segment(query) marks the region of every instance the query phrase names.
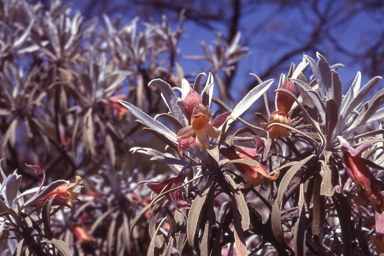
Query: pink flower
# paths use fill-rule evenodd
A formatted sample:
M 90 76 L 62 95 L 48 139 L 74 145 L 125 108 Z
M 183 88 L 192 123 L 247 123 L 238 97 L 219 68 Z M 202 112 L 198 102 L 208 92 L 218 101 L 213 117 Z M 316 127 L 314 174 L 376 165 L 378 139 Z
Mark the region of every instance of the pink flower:
M 268 123 L 260 123 L 263 129 L 269 132 L 269 137 L 275 139 L 279 137 L 279 136 L 284 137 L 290 137 L 290 132 L 286 128 L 279 126 L 273 126 L 268 129 L 268 126 L 274 123 L 279 123 L 287 125 L 291 125 L 291 121 L 288 115 L 288 111 L 289 112 L 294 102 L 294 100 L 290 95 L 285 92 L 277 92 L 276 101 L 277 110 L 271 114 L 268 119 Z M 295 94 L 295 89 L 293 83 L 289 81 L 285 81 L 281 86 L 280 89 L 285 89 Z

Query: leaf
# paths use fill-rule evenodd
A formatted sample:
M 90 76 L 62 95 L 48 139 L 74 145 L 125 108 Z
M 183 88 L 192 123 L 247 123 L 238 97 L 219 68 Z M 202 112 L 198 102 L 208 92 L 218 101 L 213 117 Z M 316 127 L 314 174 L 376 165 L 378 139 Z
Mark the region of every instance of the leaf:
M 24 243 L 24 239 L 25 238 L 21 239 L 17 246 L 16 251 L 12 254 L 16 256 L 21 256 L 23 252 Z
M 338 193 L 335 193 L 333 197 L 335 207 L 337 211 L 338 218 L 340 222 L 342 241 L 344 251 L 343 252 L 344 255 L 352 255 L 352 239 L 353 241 L 352 234 L 353 234 L 349 223 L 351 219 L 351 214 L 352 210 L 347 198 L 346 198 L 342 195 Z
M 283 177 L 280 183 L 277 196 L 272 208 L 271 217 L 271 222 L 273 234 L 280 245 L 286 248 L 288 247 L 284 239 L 284 233 L 282 229 L 281 216 L 281 210 L 283 198 L 286 190 L 292 179 L 301 168 L 310 160 L 315 157 L 315 155 L 311 155 L 301 161 L 295 163 L 286 173 Z
M 321 184 L 320 194 L 324 196 L 330 197 L 334 195 L 335 189 L 334 185 L 332 181 L 332 171 L 329 167 L 329 162 L 330 156 L 333 154 L 329 151 L 324 151 L 324 161 L 322 160 L 319 161 L 322 165 L 324 172 L 324 173 Z
M 206 218 L 205 220 L 203 233 L 201 241 L 201 246 L 200 255 L 205 256 L 209 256 L 210 246 L 210 237 L 212 233 L 211 229 L 213 224 L 215 210 L 214 212 L 214 198 L 212 195 L 209 199 L 206 209 L 207 213 L 206 214 Z
M 205 86 L 202 92 L 201 99 L 202 97 L 202 104 L 205 106 L 210 106 L 211 104 L 214 88 L 214 82 L 212 73 L 209 73 L 208 78 L 207 78 Z
M 242 228 L 244 231 L 249 229 L 250 223 L 250 217 L 248 207 L 243 194 L 237 187 L 236 183 L 233 180 L 229 175 L 225 175 L 225 176 L 228 180 L 232 188 L 231 190 L 234 196 L 236 204 L 235 205 L 238 210 L 240 214 L 241 220 L 241 224 Z
M 58 239 L 52 238 L 51 240 L 44 237 L 42 239 L 42 243 L 46 243 L 54 245 L 56 249 L 57 249 L 65 256 L 72 256 L 72 254 L 69 248 L 64 241 Z
M 157 121 L 154 121 L 154 119 L 141 110 L 130 103 L 125 101 L 119 100 L 118 101 L 118 102 L 128 109 L 134 116 L 143 122 L 143 124 L 159 133 L 163 135 L 171 141 L 176 145 L 177 145 L 177 141 L 176 134 L 174 133 L 168 128 L 162 124 Z
M 133 227 L 134 228 L 138 220 L 151 208 L 152 204 L 149 204 L 147 205 L 139 211 L 139 214 L 138 212 L 133 220 L 132 220 L 130 229 L 130 233 L 134 232 L 133 231 Z
M 123 232 L 122 239 L 123 237 L 123 243 L 125 247 L 126 252 L 130 252 L 131 245 L 130 232 L 129 225 L 129 221 L 126 213 L 123 213 L 123 222 L 122 226 Z
M 14 119 L 11 123 L 8 128 L 4 134 L 4 136 L 2 140 L 2 144 L 1 146 L 3 150 L 7 145 L 7 143 L 8 141 L 11 147 L 11 148 L 15 148 L 16 134 L 16 130 L 18 122 L 18 119 Z
M 156 230 L 155 229 L 155 233 L 149 245 L 147 253 L 147 256 L 152 256 L 156 255 L 155 253 L 155 249 L 156 239 L 157 235 L 156 235 L 159 231 L 162 225 L 166 219 L 166 217 L 164 217 L 160 222 Z
M 232 222 L 234 226 L 234 234 L 236 249 L 236 255 L 241 256 L 246 256 L 248 255 L 247 252 L 246 244 L 244 236 L 243 231 L 241 228 L 240 221 L 238 214 L 238 213 L 235 207 L 232 207 L 233 216 L 233 220 Z
M 182 125 L 184 127 L 188 125 L 188 121 L 177 103 L 177 98 L 172 88 L 169 84 L 164 81 L 160 79 L 153 79 L 149 84 L 150 87 L 151 85 L 155 86 L 161 91 L 161 95 L 164 101 L 171 113 L 173 117 L 175 117 Z
M 161 114 L 157 114 L 154 118 L 155 122 L 158 118 L 162 117 L 171 123 L 173 128 L 173 130 L 176 134 L 181 128 L 183 128 L 182 124 L 173 116 L 169 114 L 165 113 L 159 113 Z
M 305 249 L 306 247 L 306 238 L 305 234 L 306 230 L 306 214 L 304 204 L 304 185 L 302 182 L 300 185 L 299 208 L 299 218 L 295 225 L 295 233 L 294 238 L 295 246 L 294 244 L 295 250 L 295 255 L 298 256 L 304 256 L 306 251 Z
M 56 195 L 52 195 L 44 204 L 42 210 L 42 220 L 44 224 L 44 232 L 48 239 L 52 239 L 53 237 L 53 235 L 51 229 L 50 220 L 50 216 L 51 206 L 54 199 Z
M 338 105 L 337 115 L 339 115 L 339 111 L 341 107 L 341 105 L 343 98 L 343 89 L 341 81 L 339 76 L 337 72 L 336 71 L 332 71 L 333 79 L 334 95 L 334 99 L 335 101 Z
M 92 115 L 92 111 L 93 109 L 92 107 L 88 109 L 88 110 L 84 117 L 84 134 L 83 138 L 85 147 L 88 149 L 91 154 L 91 156 L 95 156 L 96 155 L 95 146 L 94 126 Z
M 194 239 L 201 220 L 201 213 L 204 209 L 204 205 L 206 202 L 207 197 L 209 194 L 211 187 L 208 183 L 204 191 L 203 190 L 201 194 L 198 194 L 192 203 L 188 214 L 187 223 L 187 237 L 189 245 L 193 248 L 194 246 Z
M 326 136 L 327 134 L 326 141 L 326 145 L 325 147 L 326 151 L 330 147 L 333 140 L 334 130 L 337 125 L 338 120 L 337 109 L 338 107 L 336 101 L 332 99 L 330 99 L 326 101 L 326 123 L 325 121 L 326 127 Z
M 110 162 L 112 167 L 114 167 L 116 162 L 115 147 L 113 143 L 113 142 L 112 138 L 110 134 L 107 134 L 105 138 L 105 145 L 108 152 Z
M 5 197 L 5 202 L 9 208 L 14 207 L 13 203 L 19 191 L 22 179 L 22 176 L 15 173 L 13 173 L 7 177 L 6 181 L 4 181 L 5 190 L 5 194 L 4 199 Z
M 264 92 L 268 90 L 274 80 L 270 79 L 260 84 L 247 93 L 244 97 L 235 107 L 232 112 L 231 116 L 235 119 L 236 119 L 242 115 L 258 98 L 262 96 Z M 232 120 L 227 123 L 229 124 L 234 121 Z
M 314 178 L 315 179 L 314 184 L 314 190 L 312 198 L 313 209 L 312 212 L 312 228 L 313 238 L 317 245 L 322 246 L 320 240 L 320 238 L 322 233 L 325 220 L 325 200 L 324 196 L 321 195 L 321 190 L 322 178 L 320 174 L 316 174 Z
M 306 91 L 309 98 L 307 98 L 305 104 L 309 106 L 314 105 L 315 105 L 323 121 L 325 120 L 325 107 L 320 98 L 319 94 L 311 87 L 306 83 L 300 80 L 294 79 L 292 79 L 293 82 L 297 84 L 301 87 Z M 308 101 L 310 98 L 312 102 L 308 102 Z M 302 98 L 305 99 L 305 96 Z
M 51 184 L 43 188 L 42 192 L 37 196 L 34 198 L 32 198 L 29 200 L 21 207 L 22 209 L 33 204 L 35 202 L 44 197 L 61 185 L 66 184 L 68 185 L 68 182 L 64 180 L 58 180 L 51 183 Z M 17 197 L 20 198 L 28 194 L 35 193 L 38 189 L 39 188 L 36 188 L 26 191 Z
M 200 93 L 200 83 L 202 76 L 206 76 L 207 75 L 203 72 L 199 74 L 198 74 L 196 78 L 195 79 L 193 87 L 194 92 L 195 90 L 199 95 Z
M 115 212 L 112 217 L 112 221 L 110 222 L 108 226 L 107 239 L 107 247 L 108 255 L 110 256 L 115 255 L 115 243 L 116 237 L 115 237 L 116 219 L 117 217 L 119 212 Z
M 115 211 L 120 207 L 116 206 L 112 208 L 105 212 L 95 221 L 91 227 L 89 232 L 91 236 L 92 234 L 93 236 L 93 234 L 96 230 L 96 229 L 101 222 L 107 217 L 108 217 Z
M 320 91 L 320 95 L 325 99 L 335 99 L 335 95 L 333 85 L 333 75 L 332 75 L 330 67 L 327 61 L 322 55 L 317 52 L 316 54 L 319 60 L 317 64 L 311 57 L 310 57 L 306 55 L 305 56 L 311 66 L 313 73 L 314 76 L 319 86 Z

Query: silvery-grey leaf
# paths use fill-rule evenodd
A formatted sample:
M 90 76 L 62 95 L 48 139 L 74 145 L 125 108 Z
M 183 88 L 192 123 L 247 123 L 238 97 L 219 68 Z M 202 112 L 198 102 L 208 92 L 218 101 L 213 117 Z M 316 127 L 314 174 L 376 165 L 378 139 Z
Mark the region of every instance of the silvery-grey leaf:
M 150 159 L 152 161 L 157 161 L 165 163 L 169 165 L 176 165 L 185 166 L 189 164 L 189 162 L 175 158 L 164 156 L 155 156 Z
M 154 120 L 156 120 L 161 117 L 162 117 L 169 121 L 172 125 L 173 130 L 177 135 L 177 133 L 183 126 L 175 117 L 167 113 L 160 113 L 162 114 L 157 114 L 154 118 Z
M 302 61 L 297 67 L 293 73 L 292 77 L 290 78 L 294 79 L 297 79 L 299 76 L 299 74 L 305 71 L 309 64 L 306 60 L 304 56 L 303 55 L 303 59 Z
M 191 87 L 189 83 L 186 79 L 183 78 L 182 81 L 181 93 L 182 99 L 185 99 L 186 95 L 191 91 Z
M 122 100 L 118 100 L 118 102 L 128 109 L 135 117 L 142 121 L 145 125 L 154 130 L 155 130 L 166 137 L 175 144 L 178 144 L 176 134 L 172 132 L 169 128 L 157 121 L 154 121 L 154 119 L 141 110 L 130 103 Z
M 194 82 L 193 89 L 194 90 L 199 94 L 200 94 L 200 83 L 202 76 L 206 76 L 207 75 L 203 72 L 199 74 L 198 74 Z
M 117 78 L 114 80 L 112 84 L 105 89 L 104 93 L 107 93 L 111 91 L 115 90 L 116 87 L 121 84 L 130 73 L 131 72 L 123 71 L 119 71 L 117 74 L 118 74 Z M 104 79 L 106 79 L 113 75 L 116 75 L 116 71 L 115 73 L 114 71 L 111 75 L 106 78 Z
M 308 85 L 308 84 L 301 80 L 295 79 L 290 79 L 295 83 L 296 83 L 305 90 L 312 101 L 312 102 L 316 107 L 323 121 L 325 121 L 325 105 L 320 101 L 320 97 L 317 92 L 313 90 L 313 88 Z
M 346 67 L 342 64 L 340 63 L 336 63 L 338 64 L 335 64 L 330 67 L 332 71 L 336 71 L 337 69 L 341 67 Z
M 4 158 L 0 159 L 0 173 L 3 180 L 4 182 L 6 178 L 7 178 L 1 166 L 1 164 L 3 160 L 3 159 Z M 1 189 L 0 191 L 1 193 Z
M 368 102 L 364 104 L 360 111 L 359 115 L 356 117 L 354 121 L 351 125 L 345 132 L 345 133 L 349 133 L 356 129 L 357 129 L 366 124 L 367 122 L 376 112 L 384 103 L 384 89 L 382 89 Z
M 369 118 L 367 122 L 368 123 L 380 120 L 380 119 L 384 119 L 384 108 L 382 108 L 380 109 Z
M 152 85 L 159 89 L 161 93 L 161 97 L 162 97 L 169 110 L 172 114 L 183 126 L 187 126 L 188 124 L 187 118 L 185 116 L 177 103 L 177 97 L 175 93 L 172 89 L 171 85 L 164 81 L 160 79 L 155 79 L 150 82 L 149 82 L 148 86 Z
M 30 32 L 36 20 L 36 18 L 33 18 L 30 22 L 30 23 L 21 36 L 13 43 L 13 47 L 16 48 L 17 48 L 21 45 L 22 45 L 29 35 Z
M 290 66 L 290 68 L 287 74 L 287 78 L 291 78 L 295 69 L 295 64 L 292 62 Z
M 5 201 L 4 203 L 0 198 L 0 213 L 2 213 L 8 210 L 8 208 L 6 204 L 5 205 Z M 0 232 L 2 232 L 2 231 L 0 228 Z
M 371 91 L 377 84 L 382 78 L 383 77 L 377 76 L 368 81 L 357 94 L 355 94 L 353 99 L 350 103 L 346 110 L 345 114 L 348 114 L 353 110 L 359 107 L 363 102 Z
M 209 73 L 206 83 L 201 95 L 202 100 L 202 104 L 205 106 L 210 106 L 211 104 L 214 88 L 214 81 L 212 73 Z
M 8 207 L 13 207 L 13 204 L 12 206 L 13 201 L 16 197 L 19 190 L 21 184 L 22 176 L 15 173 L 9 175 L 6 181 L 5 188 L 5 194 L 4 198 L 7 200 L 5 201 Z
M 339 111 L 341 107 L 341 104 L 343 100 L 343 86 L 341 83 L 339 75 L 336 71 L 332 71 L 333 81 L 333 85 L 334 99 L 337 104 L 337 115 L 339 115 Z
M 359 72 L 357 72 L 357 74 L 348 91 L 344 98 L 342 103 L 342 107 L 340 111 L 340 114 L 341 116 L 345 116 L 349 114 L 347 111 L 348 108 L 350 104 L 359 92 L 361 83 L 361 73 Z
M 231 116 L 235 119 L 236 119 L 244 113 L 258 98 L 262 96 L 265 91 L 267 91 L 272 84 L 274 80 L 270 79 L 260 84 L 254 88 L 250 91 L 244 97 L 235 107 L 232 112 Z M 228 124 L 232 123 L 234 119 L 228 120 Z
M 365 84 L 361 90 L 356 92 L 356 90 L 352 89 L 352 87 L 356 88 L 360 88 L 361 77 L 360 72 L 359 72 L 356 77 L 343 101 L 343 102 L 342 106 L 345 107 L 341 113 L 340 111 L 340 123 L 339 123 L 337 131 L 341 133 L 343 125 L 344 124 L 347 117 L 352 111 L 360 106 L 366 98 L 370 92 L 377 84 L 382 78 L 379 76 L 377 76 L 372 79 Z
M 325 98 L 334 99 L 333 84 L 333 79 L 332 75 L 331 70 L 328 63 L 324 57 L 319 53 L 317 52 L 317 56 L 319 60 L 317 64 L 311 57 L 307 56 L 306 57 L 310 64 L 313 72 L 313 74 L 319 86 L 320 94 L 323 98 Z
M 278 88 L 277 86 L 278 90 L 284 82 L 286 77 L 285 78 L 285 74 L 282 73 L 280 76 L 279 81 Z M 275 97 L 275 107 L 276 111 L 278 109 L 277 104 L 277 97 Z

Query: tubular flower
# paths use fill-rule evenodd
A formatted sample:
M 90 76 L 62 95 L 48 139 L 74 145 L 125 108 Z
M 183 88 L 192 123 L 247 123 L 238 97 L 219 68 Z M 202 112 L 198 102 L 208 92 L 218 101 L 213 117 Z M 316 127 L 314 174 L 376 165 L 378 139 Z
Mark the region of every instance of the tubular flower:
M 375 230 L 376 232 L 370 236 L 370 239 L 372 243 L 372 249 L 378 253 L 380 253 L 384 251 L 384 212 L 381 213 L 375 212 Z
M 74 225 L 73 228 L 74 233 L 77 239 L 77 243 L 80 244 L 85 244 L 91 242 L 93 239 L 93 237 L 88 234 L 88 233 L 82 226 L 78 225 Z
M 191 90 L 185 97 L 184 101 L 185 111 L 186 114 L 189 121 L 191 119 L 192 113 L 194 109 L 195 108 L 199 107 L 200 104 L 202 104 L 202 102 L 201 98 L 197 92 L 193 90 Z
M 76 182 L 74 183 L 70 183 L 69 185 L 65 184 L 59 186 L 51 192 L 46 195 L 35 202 L 33 203 L 35 206 L 42 205 L 53 195 L 56 195 L 54 199 L 53 198 L 53 202 L 59 202 L 66 203 L 70 205 L 72 205 L 73 201 L 76 200 L 79 195 L 80 194 L 72 190 L 81 182 L 81 178 L 80 176 L 76 176 Z
M 276 104 L 277 110 L 271 114 L 268 119 L 268 123 L 260 123 L 263 129 L 269 132 L 269 137 L 275 139 L 280 136 L 285 137 L 290 137 L 290 132 L 286 128 L 279 126 L 273 126 L 268 129 L 268 126 L 274 123 L 278 123 L 287 125 L 291 125 L 291 121 L 289 115 L 288 117 L 288 113 L 293 105 L 294 99 L 285 92 L 278 91 L 276 98 Z M 295 89 L 293 83 L 289 81 L 285 81 L 281 86 L 280 89 L 285 89 L 295 94 Z
M 126 108 L 119 103 L 118 100 L 121 100 L 125 98 L 126 96 L 123 94 L 119 94 L 103 100 L 104 103 L 110 107 L 110 108 L 113 112 L 113 115 L 115 118 L 116 116 L 119 121 L 122 120 L 125 115 L 125 114 L 129 112 Z
M 158 194 L 160 194 L 166 192 L 179 186 L 182 184 L 187 174 L 187 170 L 183 171 L 181 171 L 178 175 L 167 179 L 161 182 L 149 182 L 145 184 L 154 192 Z M 177 190 L 171 192 L 167 194 L 166 195 L 167 200 L 173 204 L 176 208 L 188 208 L 189 204 L 183 199 L 183 197 L 181 189 L 177 189 Z
M 262 177 L 272 180 L 272 181 L 277 179 L 279 175 L 277 172 L 269 173 L 261 163 L 252 155 L 258 151 L 259 144 L 258 143 L 256 149 L 245 147 L 236 146 L 232 147 L 222 148 L 221 151 L 224 156 L 231 160 L 244 159 L 248 158 L 255 161 L 253 165 L 244 164 L 240 163 L 233 163 L 239 171 L 245 175 L 247 181 L 245 185 L 240 187 L 242 189 L 246 189 L 252 186 L 257 186 L 263 183 L 264 181 Z M 257 141 L 257 138 L 254 139 Z
M 279 137 L 280 136 L 284 137 L 288 137 L 290 136 L 290 132 L 284 127 L 278 126 L 272 126 L 272 127 L 268 129 L 269 124 L 277 123 L 289 125 L 291 124 L 291 122 L 290 118 L 283 110 L 279 110 L 272 113 L 268 120 L 268 123 L 261 123 L 262 128 L 265 130 L 269 132 L 269 137 L 275 139 Z
M 356 148 L 351 147 L 348 142 L 344 139 L 342 137 L 338 136 L 343 154 L 343 159 L 344 165 L 348 174 L 357 186 L 358 192 L 358 198 L 364 203 L 370 203 L 375 211 L 381 213 L 384 209 L 384 202 L 379 185 L 371 180 L 375 177 L 369 169 L 367 165 L 370 161 L 360 157 L 360 154 L 373 145 L 370 143 L 363 143 L 360 147 Z M 384 169 L 376 165 L 375 168 L 380 169 Z
M 207 135 L 213 138 L 218 138 L 222 132 L 208 123 L 211 121 L 212 116 L 210 108 L 201 104 L 197 105 L 199 106 L 193 109 L 191 117 L 190 125 L 179 130 L 177 136 L 179 143 L 183 149 L 189 147 L 195 143 L 197 147 L 200 151 L 204 151 L 208 148 L 209 144 L 209 139 L 208 141 Z M 187 147 L 185 147 L 185 142 L 189 143 Z M 190 141 L 192 137 L 196 142 Z M 180 146 L 179 151 L 180 153 Z

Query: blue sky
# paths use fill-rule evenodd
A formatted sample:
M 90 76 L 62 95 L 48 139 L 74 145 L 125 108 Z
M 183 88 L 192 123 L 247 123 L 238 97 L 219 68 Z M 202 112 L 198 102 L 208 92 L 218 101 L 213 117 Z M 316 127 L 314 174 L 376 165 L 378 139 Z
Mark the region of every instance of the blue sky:
M 294 6 L 286 9 L 282 9 L 273 5 L 265 4 L 259 6 L 256 16 L 251 12 L 241 20 L 239 28 L 243 31 L 243 41 L 249 35 L 251 28 L 258 24 L 263 25 L 259 35 L 253 39 L 248 41 L 252 53 L 248 56 L 241 60 L 237 68 L 234 84 L 230 92 L 233 96 L 236 102 L 247 92 L 243 88 L 255 79 L 247 74 L 252 73 L 261 74 L 277 59 L 291 49 L 301 40 L 306 40 L 310 22 L 316 22 L 316 19 L 310 16 L 303 15 L 303 10 Z M 348 25 L 337 31 L 335 36 L 340 44 L 351 52 L 359 52 L 361 43 L 370 45 L 379 31 L 384 31 L 384 25 L 378 25 L 383 18 L 380 16 L 373 16 L 372 13 L 363 12 L 348 21 Z M 200 44 L 201 41 L 205 41 L 207 45 L 213 45 L 216 38 L 213 32 L 198 26 L 187 20 L 184 25 L 184 31 L 183 38 L 179 43 L 180 54 L 189 56 L 196 55 L 204 55 Z M 348 59 L 345 55 L 336 53 L 334 49 L 330 45 L 326 43 L 318 51 L 327 58 L 330 64 L 342 63 L 346 66 L 338 70 L 342 82 L 344 87 L 344 93 L 348 89 L 357 72 L 362 69 L 359 63 L 347 63 Z M 180 59 L 181 64 L 186 74 L 200 73 L 202 69 L 209 67 L 209 63 L 205 61 L 188 60 Z M 283 72 L 288 72 L 290 62 L 297 64 L 302 60 L 302 53 L 289 60 Z M 362 71 L 362 86 L 372 77 Z M 128 23 L 133 17 L 123 16 L 123 23 Z M 219 32 L 227 31 L 219 24 L 215 24 Z M 273 86 L 277 87 L 278 76 L 268 78 L 274 78 L 275 82 Z M 384 87 L 381 82 L 374 91 L 377 91 Z M 341 9 L 344 2 L 341 1 L 336 3 Z M 312 58 L 316 59 L 315 54 L 309 53 Z M 176 30 L 176 24 L 171 25 Z M 278 42 L 276 45 L 269 42 Z M 124 10 L 120 13 L 124 15 Z M 327 42 L 327 37 L 323 39 Z M 290 47 L 288 50 L 286 46 Z

